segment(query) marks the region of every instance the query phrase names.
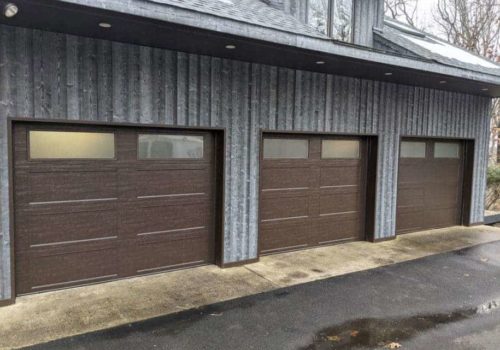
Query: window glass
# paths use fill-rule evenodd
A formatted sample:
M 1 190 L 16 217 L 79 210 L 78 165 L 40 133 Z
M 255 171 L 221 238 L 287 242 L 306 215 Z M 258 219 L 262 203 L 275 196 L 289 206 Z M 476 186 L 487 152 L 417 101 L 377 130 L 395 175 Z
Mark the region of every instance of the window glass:
M 348 42 L 352 42 L 352 28 L 353 6 L 353 0 L 333 0 L 333 7 L 332 30 L 331 37 L 337 40 Z
M 115 159 L 115 145 L 113 133 L 52 131 L 29 131 L 29 140 L 30 158 L 35 159 Z
M 309 25 L 320 33 L 327 34 L 328 27 L 327 22 L 328 24 L 328 18 L 329 0 L 308 0 L 307 17 L 307 21 Z
M 401 144 L 401 152 L 400 157 L 403 158 L 425 158 L 426 154 L 426 143 L 424 142 L 410 141 L 403 141 Z
M 264 158 L 269 159 L 308 159 L 308 150 L 309 144 L 307 139 L 288 139 L 266 138 L 264 142 L 263 150 Z
M 348 158 L 359 158 L 360 154 L 360 145 L 359 141 L 355 140 L 322 140 L 322 158 L 339 158 L 343 159 Z
M 138 138 L 138 153 L 139 159 L 199 159 L 203 158 L 204 147 L 203 142 L 203 136 L 191 135 L 180 135 L 158 134 L 140 134 Z
M 459 143 L 447 142 L 437 142 L 435 143 L 434 152 L 434 157 L 437 158 L 459 158 Z

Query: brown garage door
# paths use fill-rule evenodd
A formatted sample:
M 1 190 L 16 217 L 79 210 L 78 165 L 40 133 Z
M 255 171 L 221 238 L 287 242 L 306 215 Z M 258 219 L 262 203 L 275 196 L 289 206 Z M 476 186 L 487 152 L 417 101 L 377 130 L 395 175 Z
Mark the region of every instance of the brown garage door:
M 461 141 L 406 139 L 401 142 L 398 183 L 397 222 L 397 234 L 429 229 L 447 227 L 461 224 L 462 191 L 463 183 L 463 145 Z
M 366 162 L 366 143 L 362 138 L 276 135 L 268 134 L 263 138 L 261 191 L 260 236 L 260 251 L 264 254 L 353 240 L 364 239 Z
M 214 170 L 213 136 L 209 133 L 126 128 L 67 126 L 49 126 L 42 124 L 15 124 L 14 131 L 15 246 L 16 285 L 18 294 L 35 292 L 185 267 L 211 263 L 214 259 Z

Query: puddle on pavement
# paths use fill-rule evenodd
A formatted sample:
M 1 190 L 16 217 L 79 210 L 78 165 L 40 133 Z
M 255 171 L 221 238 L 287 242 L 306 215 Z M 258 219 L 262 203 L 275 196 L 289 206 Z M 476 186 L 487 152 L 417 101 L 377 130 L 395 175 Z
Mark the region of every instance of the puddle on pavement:
M 471 317 L 478 313 L 476 308 L 456 311 L 451 313 L 435 314 L 426 314 L 405 318 L 382 319 L 372 318 L 361 319 L 348 322 L 322 330 L 316 334 L 315 338 L 312 344 L 303 348 L 303 350 L 348 349 L 369 347 L 372 348 L 383 348 L 392 342 L 404 344 L 404 340 L 410 339 L 420 332 L 431 329 L 439 325 L 458 322 Z

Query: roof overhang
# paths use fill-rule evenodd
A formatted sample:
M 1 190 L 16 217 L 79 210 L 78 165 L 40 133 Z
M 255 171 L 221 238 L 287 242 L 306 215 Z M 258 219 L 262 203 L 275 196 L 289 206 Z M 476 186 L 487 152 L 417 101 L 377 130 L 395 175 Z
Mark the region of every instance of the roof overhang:
M 140 2 L 130 0 L 10 0 L 19 7 L 19 14 L 13 18 L 0 17 L 0 23 L 10 25 L 40 29 L 102 39 L 181 51 L 186 52 L 278 66 L 418 86 L 427 87 L 493 97 L 500 97 L 500 76 L 451 67 L 428 60 L 422 60 L 390 54 L 357 46 L 338 43 L 320 38 L 304 36 L 271 28 L 263 27 L 175 7 L 161 5 L 161 11 L 150 6 L 139 6 Z M 112 23 L 112 28 L 104 29 L 99 26 L 100 21 Z M 237 49 L 231 50 L 226 49 L 226 45 L 234 45 Z M 2 7 L 8 1 L 0 0 Z M 317 61 L 325 63 L 318 66 Z

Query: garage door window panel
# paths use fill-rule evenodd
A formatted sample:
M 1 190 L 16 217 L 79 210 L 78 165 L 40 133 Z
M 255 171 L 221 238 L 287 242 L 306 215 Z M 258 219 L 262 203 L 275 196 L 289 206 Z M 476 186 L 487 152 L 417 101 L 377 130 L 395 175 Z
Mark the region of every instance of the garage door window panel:
M 436 142 L 434 148 L 434 158 L 441 158 L 458 159 L 459 157 L 459 153 L 460 147 L 458 143 L 444 142 Z
M 360 155 L 360 142 L 356 140 L 322 140 L 322 159 L 359 159 Z
M 138 137 L 138 158 L 142 160 L 153 159 L 161 160 L 176 159 L 202 159 L 204 155 L 204 138 L 200 135 L 178 135 L 156 134 L 140 134 Z
M 403 158 L 425 158 L 426 156 L 426 143 L 424 142 L 410 141 L 403 141 L 401 144 L 401 152 L 400 157 Z
M 309 141 L 306 139 L 288 139 L 266 138 L 264 140 L 264 144 L 263 149 L 264 159 L 307 159 L 309 155 Z
M 29 133 L 29 153 L 31 159 L 115 159 L 115 137 L 113 133 L 87 132 L 65 131 L 39 131 L 31 130 Z

